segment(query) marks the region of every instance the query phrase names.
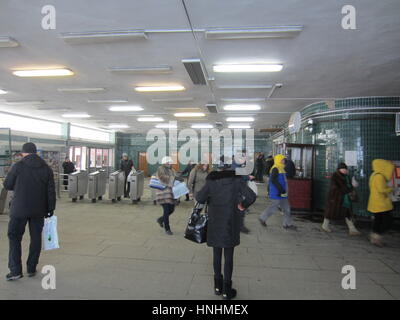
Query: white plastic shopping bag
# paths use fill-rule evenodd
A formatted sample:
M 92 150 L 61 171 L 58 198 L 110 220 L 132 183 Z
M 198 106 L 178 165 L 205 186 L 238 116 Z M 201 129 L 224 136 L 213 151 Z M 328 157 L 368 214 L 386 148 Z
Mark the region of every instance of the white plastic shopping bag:
M 258 188 L 255 182 L 254 181 L 250 181 L 250 179 L 247 183 L 249 188 L 252 189 L 253 192 L 257 195 L 258 195 Z
M 189 189 L 187 188 L 186 183 L 177 181 L 176 180 L 172 189 L 174 197 L 174 199 L 179 199 L 180 197 L 189 193 Z
M 57 228 L 57 217 L 53 215 L 52 217 L 48 218 L 46 218 L 44 222 L 43 235 L 43 242 L 44 250 L 49 250 L 58 249 L 59 247 Z

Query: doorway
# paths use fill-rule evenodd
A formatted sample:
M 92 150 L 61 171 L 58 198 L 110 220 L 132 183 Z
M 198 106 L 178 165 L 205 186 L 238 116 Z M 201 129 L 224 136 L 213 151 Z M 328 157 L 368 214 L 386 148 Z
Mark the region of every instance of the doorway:
M 149 175 L 148 170 L 148 163 L 146 159 L 146 152 L 139 152 L 138 155 L 138 170 L 139 170 L 143 171 L 145 176 L 147 177 Z

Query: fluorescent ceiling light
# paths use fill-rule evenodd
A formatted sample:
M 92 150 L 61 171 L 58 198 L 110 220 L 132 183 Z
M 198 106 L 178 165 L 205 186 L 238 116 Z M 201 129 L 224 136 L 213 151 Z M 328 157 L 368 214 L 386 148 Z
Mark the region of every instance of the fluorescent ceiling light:
M 250 129 L 251 127 L 250 125 L 246 124 L 232 124 L 234 125 L 229 125 L 228 128 L 231 129 Z
M 267 100 L 264 98 L 222 98 L 219 100 L 227 102 L 241 102 L 239 103 L 248 102 L 264 102 Z
M 138 118 L 137 120 L 141 122 L 160 122 L 164 121 L 164 119 L 160 117 L 147 117 L 143 118 Z
M 210 129 L 214 127 L 210 124 L 195 124 L 191 126 L 191 128 L 196 129 Z
M 176 129 L 177 127 L 177 125 L 175 124 L 158 124 L 154 127 L 162 129 Z
M 119 99 L 109 100 L 90 100 L 90 99 L 86 101 L 89 103 L 126 103 L 129 101 L 127 100 L 122 100 L 124 99 L 117 100 Z
M 90 118 L 91 116 L 89 114 L 85 113 L 65 113 L 67 114 L 63 114 L 62 117 L 67 118 Z
M 139 67 L 111 67 L 107 70 L 114 73 L 119 73 L 138 74 L 142 74 L 167 73 L 171 73 L 172 71 L 172 67 L 167 65 L 162 66 Z
M 182 91 L 186 88 L 180 85 L 172 85 L 170 86 L 140 86 L 135 88 L 136 91 L 139 92 L 154 92 L 173 91 Z
M 226 118 L 226 121 L 229 122 L 253 122 L 254 120 L 254 118 L 250 117 L 230 117 Z
M 13 101 L 6 101 L 5 104 L 13 106 L 26 105 L 35 105 L 42 104 L 45 102 L 42 100 L 15 100 Z
M 72 109 L 67 107 L 65 108 L 49 107 L 38 107 L 37 110 L 44 111 L 68 111 Z
M 224 110 L 231 111 L 240 111 L 259 110 L 262 108 L 258 105 L 246 104 L 230 104 L 232 105 L 228 105 L 224 106 Z
M 126 124 L 110 124 L 108 127 L 108 129 L 126 129 L 130 127 Z
M 226 73 L 245 72 L 277 72 L 282 70 L 283 66 L 280 64 L 227 64 L 225 65 L 214 65 L 213 67 L 213 71 L 216 72 Z
M 270 85 L 221 85 L 217 87 L 220 89 L 270 89 L 274 86 Z
M 178 113 L 175 113 L 174 116 L 177 117 L 204 117 L 205 115 L 204 113 L 196 112 L 182 112 Z
M 65 41 L 71 43 L 84 43 L 105 42 L 125 40 L 147 39 L 146 33 L 142 30 L 124 30 L 120 31 L 110 31 L 88 32 L 75 32 L 61 33 L 61 38 Z
M 210 40 L 217 39 L 243 39 L 266 38 L 289 38 L 297 36 L 303 29 L 303 26 L 272 26 L 274 27 L 254 28 L 250 28 L 240 29 L 236 28 L 224 29 L 220 28 L 216 29 L 210 29 L 205 31 L 205 38 Z
M 167 98 L 155 99 L 151 99 L 152 102 L 187 102 L 192 101 L 195 99 L 191 97 L 186 97 L 188 98 Z
M 19 70 L 13 71 L 13 74 L 20 77 L 42 77 L 63 76 L 70 76 L 74 74 L 71 70 L 62 68 L 58 69 L 43 69 L 23 70 Z
M 142 107 L 138 106 L 110 106 L 109 109 L 110 111 L 117 112 L 125 112 L 136 111 L 140 111 L 144 110 Z
M 188 107 L 164 107 L 165 110 L 168 110 L 183 111 L 181 112 L 185 111 L 190 112 L 197 111 L 201 111 L 201 108 L 197 108 L 193 107 L 194 108 Z
M 105 88 L 59 88 L 57 89 L 59 92 L 74 93 L 92 93 L 101 92 L 105 91 Z
M 10 37 L 0 37 L 0 47 L 15 47 L 19 46 L 19 43 L 14 39 Z
M 0 89 L 0 94 L 7 94 L 8 92 L 4 90 Z

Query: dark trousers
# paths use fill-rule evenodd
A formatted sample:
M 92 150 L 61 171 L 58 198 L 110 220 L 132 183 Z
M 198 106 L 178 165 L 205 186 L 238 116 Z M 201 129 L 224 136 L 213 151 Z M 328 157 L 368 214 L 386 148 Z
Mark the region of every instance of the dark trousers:
M 32 272 L 36 271 L 36 267 L 39 261 L 39 257 L 41 252 L 42 240 L 42 232 L 44 224 L 44 218 L 15 218 L 11 217 L 9 223 L 8 227 L 9 249 L 9 268 L 12 274 L 17 275 L 22 273 L 22 268 L 21 255 L 22 257 L 21 243 L 25 230 L 26 224 L 29 223 L 30 240 L 29 254 L 27 262 L 27 271 Z
M 130 189 L 130 182 L 127 181 L 128 175 L 125 175 L 124 191 L 124 197 L 129 197 Z
M 392 216 L 392 212 L 388 211 L 389 212 L 374 213 L 374 219 L 372 228 L 374 233 L 381 234 L 382 234 L 389 230 L 391 226 L 393 217 Z
M 175 205 L 173 204 L 162 204 L 163 210 L 163 216 L 158 219 L 162 221 L 163 221 L 165 229 L 166 230 L 170 230 L 169 217 L 174 211 L 175 207 Z
M 222 266 L 222 253 L 224 252 L 225 263 L 224 264 L 224 281 L 231 281 L 232 277 L 233 269 L 233 262 L 234 248 L 218 248 L 214 247 L 213 250 L 213 261 L 214 273 L 216 278 L 221 278 L 222 276 L 221 272 Z
M 255 179 L 260 182 L 263 182 L 263 176 L 264 168 L 262 167 L 257 167 L 256 170 L 256 175 Z

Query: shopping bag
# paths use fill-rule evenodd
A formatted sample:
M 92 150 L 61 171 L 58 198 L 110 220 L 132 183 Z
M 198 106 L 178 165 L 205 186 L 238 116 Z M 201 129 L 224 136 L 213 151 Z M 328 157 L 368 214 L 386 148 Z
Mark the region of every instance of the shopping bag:
M 258 189 L 256 183 L 254 181 L 250 181 L 249 179 L 248 183 L 247 183 L 249 188 L 252 189 L 253 192 L 257 195 L 258 195 Z
M 174 199 L 179 199 L 180 197 L 189 193 L 189 189 L 188 189 L 186 184 L 185 182 L 175 181 L 172 189 L 174 197 Z
M 151 177 L 149 184 L 149 187 L 152 188 L 160 190 L 163 190 L 167 187 L 162 183 L 161 182 L 161 181 L 154 177 Z
M 187 225 L 184 236 L 187 239 L 196 243 L 203 243 L 207 241 L 207 234 L 208 214 L 201 214 L 202 206 L 197 203 L 194 207 Z
M 57 217 L 53 215 L 49 218 L 46 218 L 44 222 L 43 233 L 43 240 L 44 250 L 49 250 L 58 249 L 59 247 L 57 228 Z

